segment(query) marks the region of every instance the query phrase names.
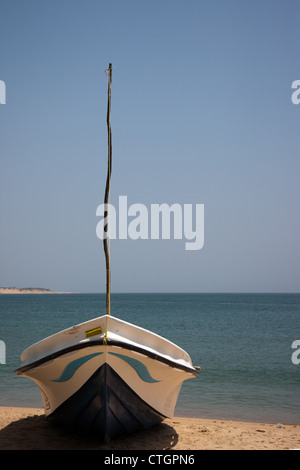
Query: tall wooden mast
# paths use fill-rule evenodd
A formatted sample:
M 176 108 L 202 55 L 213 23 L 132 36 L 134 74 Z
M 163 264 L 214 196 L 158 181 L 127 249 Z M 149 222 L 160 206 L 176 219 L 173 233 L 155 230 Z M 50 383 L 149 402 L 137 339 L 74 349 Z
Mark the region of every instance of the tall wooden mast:
M 112 71 L 112 65 L 110 62 L 108 70 L 108 93 L 107 116 L 108 144 L 108 164 L 106 184 L 104 201 L 105 207 L 104 218 L 106 218 L 107 222 L 104 226 L 104 232 L 103 243 L 106 262 L 106 314 L 110 316 L 110 290 L 111 292 L 110 283 L 111 278 L 110 263 L 110 252 L 109 229 L 109 206 L 110 184 L 112 164 L 112 148 L 111 127 L 110 123 L 111 101 L 111 93 Z

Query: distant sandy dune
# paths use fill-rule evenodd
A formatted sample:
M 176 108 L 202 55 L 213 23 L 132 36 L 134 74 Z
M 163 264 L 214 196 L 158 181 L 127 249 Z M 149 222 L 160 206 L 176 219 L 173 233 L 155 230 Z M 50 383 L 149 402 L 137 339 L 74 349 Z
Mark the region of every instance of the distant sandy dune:
M 68 292 L 59 292 L 51 291 L 50 289 L 42 288 L 27 288 L 7 287 L 1 287 L 0 290 L 0 294 L 51 294 L 66 293 L 70 293 Z

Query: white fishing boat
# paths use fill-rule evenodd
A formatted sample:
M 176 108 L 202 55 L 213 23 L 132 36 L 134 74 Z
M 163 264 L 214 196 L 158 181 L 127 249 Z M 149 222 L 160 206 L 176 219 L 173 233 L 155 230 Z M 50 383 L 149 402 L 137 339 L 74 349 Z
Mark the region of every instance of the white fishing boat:
M 96 432 L 108 439 L 116 435 L 147 428 L 161 421 L 166 417 L 172 417 L 183 380 L 195 377 L 198 373 L 192 364 L 191 359 L 185 351 L 166 339 L 149 331 L 111 316 L 105 315 L 62 331 L 35 344 L 22 353 L 22 365 L 15 373 L 30 378 L 36 382 L 40 390 L 46 415 L 66 425 L 83 430 Z
M 147 428 L 162 421 L 166 417 L 172 417 L 180 390 L 183 382 L 198 375 L 199 368 L 193 366 L 191 359 L 187 352 L 161 336 L 112 316 L 110 312 L 110 260 L 107 242 L 107 237 L 103 238 L 106 263 L 106 314 L 102 316 L 74 326 L 48 337 L 26 349 L 21 356 L 22 364 L 14 373 L 34 380 L 40 390 L 46 416 L 74 429 L 97 433 L 107 439 L 117 435 Z M 108 172 L 105 193 L 105 203 L 107 204 L 110 186 L 111 166 L 110 97 L 112 68 L 110 63 L 109 69 L 108 110 L 107 114 L 109 155 L 108 162 Z M 104 230 L 108 231 L 108 223 Z

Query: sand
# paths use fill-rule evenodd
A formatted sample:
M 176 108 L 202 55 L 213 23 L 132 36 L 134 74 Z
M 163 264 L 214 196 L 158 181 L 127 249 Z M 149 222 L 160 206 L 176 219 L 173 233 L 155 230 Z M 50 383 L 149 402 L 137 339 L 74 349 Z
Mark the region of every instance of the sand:
M 1 287 L 0 290 L 0 294 L 51 294 L 60 294 L 71 293 L 69 292 L 61 292 L 51 291 L 50 289 L 36 288 L 26 288 L 6 287 Z
M 43 409 L 8 407 L 0 407 L 0 450 L 101 450 L 106 451 L 129 450 L 167 450 L 172 451 L 195 450 L 284 450 L 300 448 L 300 425 L 273 424 L 253 423 L 176 417 L 172 419 L 167 419 L 160 424 L 148 430 L 137 432 L 130 435 L 114 438 L 108 444 L 95 437 L 84 437 L 62 428 L 46 419 Z

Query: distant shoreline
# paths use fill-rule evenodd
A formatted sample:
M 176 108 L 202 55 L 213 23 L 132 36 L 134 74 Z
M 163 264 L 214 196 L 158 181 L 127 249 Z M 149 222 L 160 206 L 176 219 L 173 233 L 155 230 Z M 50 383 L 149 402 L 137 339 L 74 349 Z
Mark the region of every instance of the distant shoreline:
M 1 287 L 0 290 L 0 295 L 3 294 L 62 294 L 71 293 L 69 292 L 61 292 L 51 291 L 50 289 L 42 288 L 27 288 L 7 287 Z

